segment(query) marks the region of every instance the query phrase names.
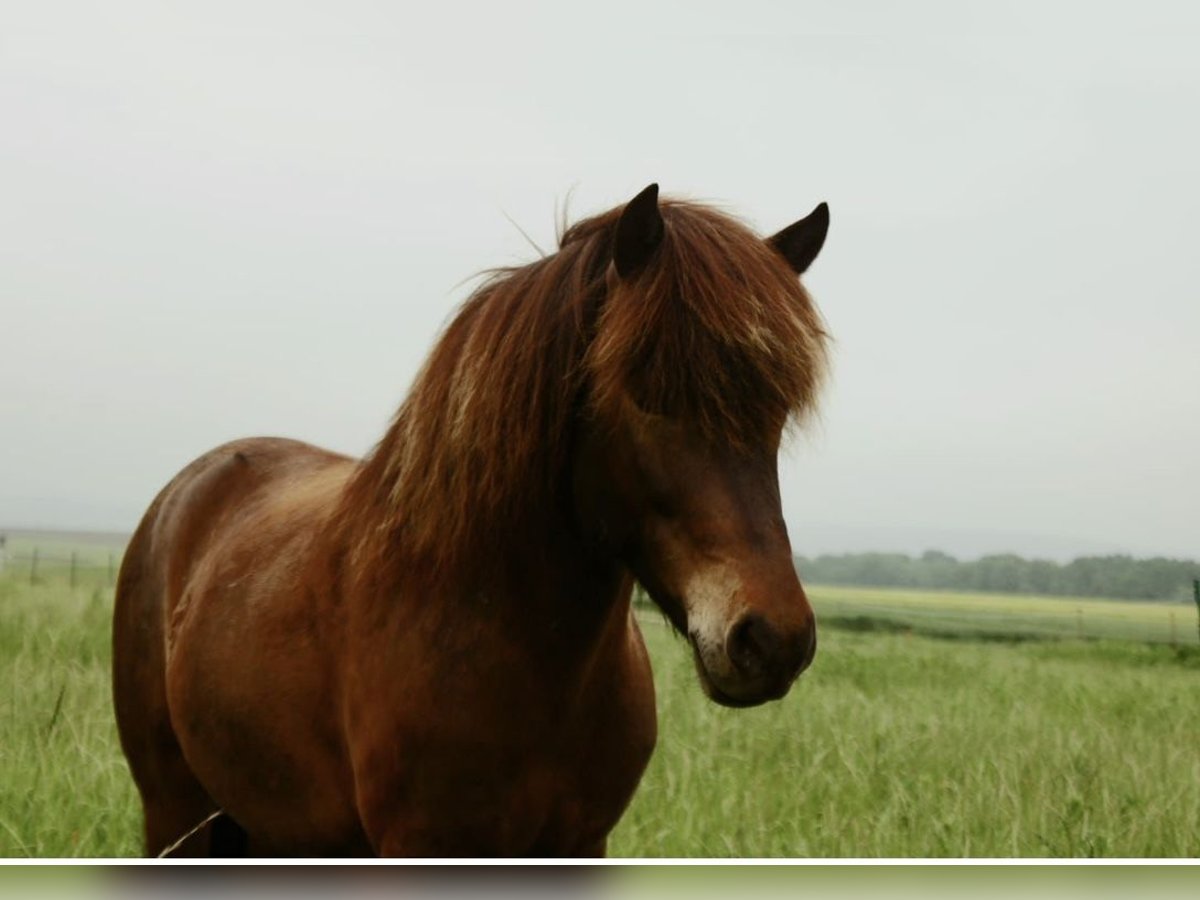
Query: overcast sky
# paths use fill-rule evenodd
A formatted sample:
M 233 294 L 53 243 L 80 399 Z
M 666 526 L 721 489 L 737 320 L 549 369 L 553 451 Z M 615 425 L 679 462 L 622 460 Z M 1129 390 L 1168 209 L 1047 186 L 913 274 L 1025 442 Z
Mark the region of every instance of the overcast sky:
M 1098 5 L 1005 7 L 978 21 L 959 3 L 927 4 L 920 14 L 844 4 L 609 3 L 589 18 L 574 18 L 568 4 L 417 5 L 347 3 L 5 3 L 0 35 L 0 525 L 131 529 L 157 490 L 195 455 L 231 437 L 278 433 L 360 455 L 378 439 L 438 332 L 480 269 L 534 257 L 508 215 L 544 247 L 553 245 L 556 208 L 581 216 L 617 205 L 653 180 L 667 193 L 714 201 L 769 233 L 828 200 L 833 214 L 829 242 L 806 279 L 834 334 L 834 373 L 818 424 L 793 443 L 780 464 L 785 510 L 797 552 L 939 547 L 965 555 L 1006 550 L 1059 557 L 1096 550 L 1200 557 L 1200 61 L 1194 27 L 1166 7 L 1138 3 L 1137 22 L 1121 22 Z

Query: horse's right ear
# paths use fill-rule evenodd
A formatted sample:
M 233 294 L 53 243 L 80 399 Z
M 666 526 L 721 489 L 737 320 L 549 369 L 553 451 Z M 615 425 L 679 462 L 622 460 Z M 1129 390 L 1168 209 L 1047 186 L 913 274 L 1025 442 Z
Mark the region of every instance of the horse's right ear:
M 649 259 L 662 241 L 664 226 L 658 206 L 658 184 L 653 182 L 627 203 L 617 224 L 613 250 L 613 261 L 620 277 L 627 278 L 637 272 Z
M 818 255 L 825 241 L 830 221 L 828 205 L 822 202 L 806 217 L 785 228 L 769 239 L 769 243 L 783 255 L 797 274 L 803 274 Z

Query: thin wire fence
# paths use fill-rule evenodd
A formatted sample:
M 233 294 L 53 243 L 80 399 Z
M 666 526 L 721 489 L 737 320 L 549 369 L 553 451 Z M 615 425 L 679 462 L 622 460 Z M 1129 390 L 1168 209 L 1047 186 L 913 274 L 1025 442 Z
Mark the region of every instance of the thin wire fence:
M 27 554 L 9 554 L 0 561 L 0 579 L 35 586 L 61 585 L 65 582 L 68 587 L 114 587 L 120 563 L 120 556 L 114 553 L 101 554 L 93 553 L 45 554 L 35 549 Z

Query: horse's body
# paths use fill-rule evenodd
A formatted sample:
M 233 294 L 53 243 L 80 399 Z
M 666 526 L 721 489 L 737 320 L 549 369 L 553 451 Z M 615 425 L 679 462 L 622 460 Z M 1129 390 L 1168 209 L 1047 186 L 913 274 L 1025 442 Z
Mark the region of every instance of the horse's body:
M 653 746 L 655 723 L 649 668 L 626 600 L 609 605 L 605 595 L 624 591 L 618 571 L 530 571 L 519 589 L 523 604 L 489 603 L 487 593 L 448 592 L 437 577 L 414 572 L 407 583 L 361 604 L 348 603 L 342 569 L 347 555 L 331 516 L 354 463 L 302 444 L 262 438 L 225 445 L 192 464 L 168 486 L 133 539 L 122 578 L 117 644 L 141 650 L 120 660 L 116 697 L 127 749 L 143 792 L 151 850 L 180 837 L 218 802 L 251 837 L 263 835 L 251 848 L 264 853 L 524 853 L 559 854 L 596 852 L 632 790 Z M 563 622 L 546 603 L 577 584 L 571 601 L 594 612 L 590 621 Z M 489 591 L 502 598 L 508 588 L 493 582 Z
M 729 372 L 668 373 L 661 385 L 646 374 L 670 365 L 671 343 L 650 351 L 620 331 L 628 303 L 655 302 L 653 285 L 634 290 L 682 235 L 740 225 L 697 206 L 666 207 L 666 231 L 654 196 L 645 192 L 625 209 L 578 225 L 556 256 L 508 274 L 481 289 L 446 332 L 384 441 L 361 463 L 294 441 L 263 438 L 228 443 L 191 463 L 156 498 L 131 541 L 121 570 L 114 623 L 114 693 L 121 740 L 143 800 L 148 853 L 160 853 L 218 809 L 224 814 L 183 841 L 178 853 L 454 855 L 600 855 L 653 750 L 656 728 L 652 675 L 630 601 L 634 573 L 693 645 L 703 686 L 718 701 L 740 706 L 780 696 L 812 656 L 815 633 L 779 517 L 774 458 L 785 415 L 810 403 L 819 372 L 822 333 L 795 276 L 819 250 L 827 222 L 803 220 L 737 270 L 737 253 L 722 261 L 752 294 L 776 267 L 794 286 L 759 304 L 796 303 L 747 325 L 743 349 L 730 337 L 719 350 Z M 806 339 L 805 359 L 777 360 L 787 339 Z M 703 341 L 691 334 L 678 347 L 703 366 Z M 693 328 L 725 333 L 696 309 Z M 737 386 L 761 392 L 734 409 Z M 746 369 L 754 348 L 762 352 L 761 370 Z M 702 280 L 705 260 L 698 259 L 686 274 Z M 746 417 L 733 434 L 726 413 Z

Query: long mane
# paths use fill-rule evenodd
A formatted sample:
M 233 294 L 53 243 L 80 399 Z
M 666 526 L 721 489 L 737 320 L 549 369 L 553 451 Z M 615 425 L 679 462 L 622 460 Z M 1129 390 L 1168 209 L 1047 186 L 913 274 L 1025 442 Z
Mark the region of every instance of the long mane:
M 784 259 L 748 227 L 711 207 L 670 199 L 659 204 L 665 227 L 663 242 L 645 268 L 630 280 L 620 281 L 610 265 L 613 236 L 622 208 L 580 221 L 563 233 L 556 253 L 522 267 L 495 271 L 465 302 L 435 347 L 383 439 L 366 458 L 348 487 L 345 513 L 372 523 L 369 542 L 380 560 L 401 558 L 442 569 L 483 557 L 507 540 L 537 541 L 540 529 L 561 509 L 574 423 L 581 416 L 612 419 L 629 400 L 645 411 L 688 421 L 704 439 L 745 451 L 775 443 L 787 419 L 801 420 L 813 407 L 826 366 L 826 334 L 813 303 Z

